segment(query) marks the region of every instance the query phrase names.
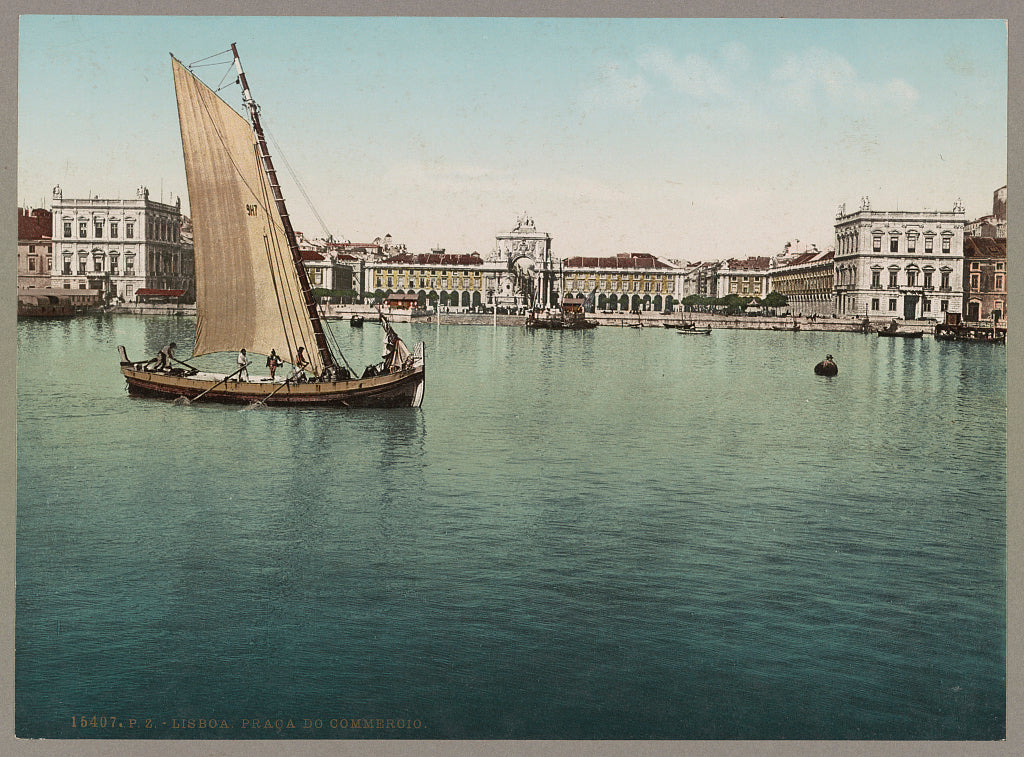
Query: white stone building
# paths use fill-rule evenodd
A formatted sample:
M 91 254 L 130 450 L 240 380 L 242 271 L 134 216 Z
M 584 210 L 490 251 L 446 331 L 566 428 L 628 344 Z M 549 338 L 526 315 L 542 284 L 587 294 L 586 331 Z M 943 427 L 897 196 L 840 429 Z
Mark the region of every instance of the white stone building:
M 946 312 L 960 312 L 963 299 L 963 243 L 965 219 L 963 206 L 958 200 L 951 211 L 876 211 L 871 209 L 869 199 L 863 198 L 860 210 L 848 214 L 842 205 L 838 211 L 835 223 L 835 312 L 841 316 L 878 317 L 943 320 Z
M 135 301 L 139 290 L 182 293 L 175 298 L 184 302 L 194 301 L 195 291 L 194 257 L 191 243 L 183 233 L 183 219 L 179 199 L 172 205 L 150 200 L 148 188 L 139 187 L 136 198 L 130 200 L 93 198 L 79 199 L 63 199 L 61 187 L 53 189 L 52 206 L 52 256 L 51 287 L 55 289 L 85 289 L 98 291 L 104 300 Z

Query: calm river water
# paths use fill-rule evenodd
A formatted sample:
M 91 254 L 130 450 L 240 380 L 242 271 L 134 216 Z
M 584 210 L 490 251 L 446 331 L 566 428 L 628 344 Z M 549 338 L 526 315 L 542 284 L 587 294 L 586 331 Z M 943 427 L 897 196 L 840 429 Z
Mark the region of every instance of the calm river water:
M 391 411 L 246 410 L 128 398 L 117 366 L 118 343 L 134 358 L 151 355 L 172 338 L 190 355 L 192 319 L 105 316 L 18 323 L 18 465 L 16 725 L 20 737 L 257 738 L 997 739 L 1005 734 L 1006 362 L 1003 347 L 832 333 L 717 331 L 708 337 L 604 327 L 585 333 L 530 332 L 522 328 L 396 324 L 403 339 L 427 343 L 428 377 L 423 408 Z M 380 356 L 380 329 L 331 323 L 349 361 L 359 369 Z M 838 378 L 815 377 L 811 367 L 830 352 L 840 365 Z

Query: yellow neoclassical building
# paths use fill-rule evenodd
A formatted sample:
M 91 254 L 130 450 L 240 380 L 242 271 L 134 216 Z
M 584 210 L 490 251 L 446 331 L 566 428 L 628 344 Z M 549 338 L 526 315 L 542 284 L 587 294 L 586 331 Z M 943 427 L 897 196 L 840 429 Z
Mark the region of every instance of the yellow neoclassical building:
M 660 311 L 669 308 L 676 298 L 677 282 L 682 271 L 648 253 L 623 253 L 612 257 L 571 257 L 562 262 L 560 278 L 565 297 L 585 299 L 593 294 L 595 309 L 617 311 L 650 310 Z

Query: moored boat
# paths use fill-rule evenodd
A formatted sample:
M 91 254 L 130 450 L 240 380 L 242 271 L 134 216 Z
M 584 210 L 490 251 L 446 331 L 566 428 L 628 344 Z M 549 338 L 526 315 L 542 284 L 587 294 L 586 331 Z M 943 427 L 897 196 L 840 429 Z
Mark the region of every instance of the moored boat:
M 900 331 L 887 328 L 881 328 L 876 331 L 878 336 L 887 337 L 912 338 L 921 338 L 923 335 L 923 331 Z
M 380 320 L 386 338 L 383 359 L 357 376 L 343 355 L 333 351 L 309 282 L 259 118 L 259 109 L 252 97 L 234 44 L 230 45 L 247 121 L 172 55 L 172 65 L 193 223 L 197 305 L 194 356 L 246 350 L 267 356 L 277 349 L 295 368 L 287 378 L 248 377 L 244 354 L 239 356 L 240 369 L 233 374 L 209 373 L 177 360 L 184 368 L 165 366 L 157 370 L 129 358 L 124 347 L 119 347 L 121 371 L 133 396 L 249 404 L 357 407 L 420 407 L 426 379 L 423 342 L 410 351 L 382 314 Z
M 563 313 L 564 314 L 544 316 L 537 314 L 530 314 L 524 324 L 527 328 L 534 329 L 561 330 L 589 330 L 597 327 L 598 323 L 585 319 L 582 315 Z
M 17 303 L 17 317 L 44 318 L 61 318 L 73 316 L 75 312 L 74 304 L 54 295 L 36 293 L 24 294 L 19 292 Z
M 682 329 L 677 329 L 677 333 L 681 334 L 685 334 L 708 335 L 711 333 L 711 326 L 710 325 L 701 328 L 695 327 L 688 328 Z

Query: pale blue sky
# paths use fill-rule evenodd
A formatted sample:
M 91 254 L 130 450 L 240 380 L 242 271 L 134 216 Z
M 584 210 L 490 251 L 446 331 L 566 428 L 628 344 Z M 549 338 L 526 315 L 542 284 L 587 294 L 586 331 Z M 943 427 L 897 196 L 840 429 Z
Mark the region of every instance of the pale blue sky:
M 260 104 L 296 227 L 314 237 L 325 233 L 292 182 L 284 161 L 294 168 L 331 234 L 362 242 L 388 232 L 418 253 L 438 244 L 453 252 L 490 251 L 495 233 L 510 228 L 524 210 L 553 238 L 558 256 L 642 251 L 689 260 L 776 253 L 790 240 L 830 247 L 836 206 L 855 207 L 866 194 L 877 209 L 949 209 L 961 197 L 971 217 L 991 212 L 992 191 L 1006 183 L 1006 29 L 1000 21 L 285 18 L 26 16 L 21 21 L 19 67 L 19 204 L 45 205 L 55 183 L 69 196 L 129 197 L 144 183 L 155 197 L 187 196 L 168 52 L 189 63 L 237 45 L 254 94 Z M 228 67 L 196 69 L 215 88 Z M 221 96 L 240 109 L 239 88 L 230 86 Z

